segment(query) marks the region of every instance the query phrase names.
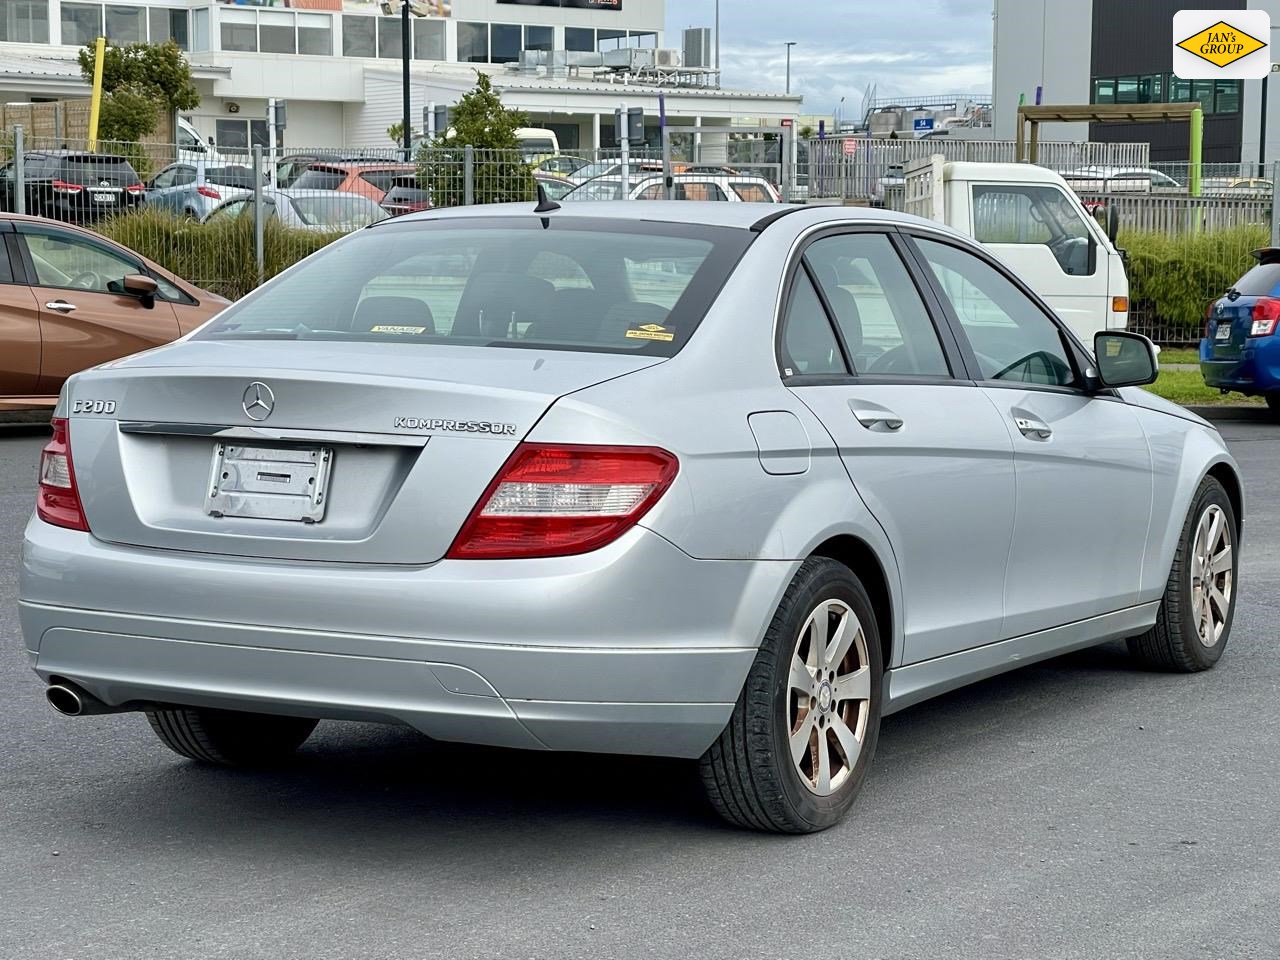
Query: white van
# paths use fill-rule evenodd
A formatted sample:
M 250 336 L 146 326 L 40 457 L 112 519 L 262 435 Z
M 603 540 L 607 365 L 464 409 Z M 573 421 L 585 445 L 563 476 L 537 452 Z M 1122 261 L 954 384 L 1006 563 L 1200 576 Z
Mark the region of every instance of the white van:
M 949 226 L 980 241 L 1024 279 L 1085 343 L 1092 343 L 1096 332 L 1127 327 L 1129 286 L 1122 253 L 1060 175 L 1046 168 L 1030 164 L 951 162 L 937 155 L 908 167 L 905 173 L 905 211 Z
M 519 128 L 514 132 L 519 143 L 519 148 L 528 160 L 536 162 L 560 154 L 560 148 L 557 135 L 552 130 L 541 128 Z
M 232 163 L 243 163 L 243 157 L 238 161 L 230 159 L 217 151 L 215 147 L 205 141 L 189 120 L 180 116 L 177 121 L 176 131 L 178 162 L 195 164 L 201 162 L 212 165 L 226 165 Z

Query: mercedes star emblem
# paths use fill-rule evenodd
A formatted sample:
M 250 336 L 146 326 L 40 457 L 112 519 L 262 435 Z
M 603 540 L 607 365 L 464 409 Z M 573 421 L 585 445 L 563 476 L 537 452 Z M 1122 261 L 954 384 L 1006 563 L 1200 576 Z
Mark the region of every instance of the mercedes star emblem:
M 275 397 L 270 387 L 263 383 L 255 381 L 246 388 L 242 400 L 242 407 L 246 415 L 254 421 L 264 421 L 270 416 L 274 409 L 275 403 Z

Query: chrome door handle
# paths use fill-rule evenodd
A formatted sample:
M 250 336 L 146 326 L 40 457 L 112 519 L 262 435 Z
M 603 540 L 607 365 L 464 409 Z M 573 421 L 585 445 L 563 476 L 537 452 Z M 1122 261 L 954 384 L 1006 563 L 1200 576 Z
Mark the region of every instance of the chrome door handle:
M 1032 439 L 1047 440 L 1052 437 L 1053 431 L 1046 423 L 1038 420 L 1022 417 L 1016 417 L 1014 422 L 1020 432 L 1025 436 Z
M 65 314 L 69 314 L 77 309 L 76 305 L 59 300 L 57 301 L 47 302 L 45 305 L 46 309 Z
M 853 409 L 854 416 L 862 426 L 868 429 L 872 429 L 878 426 L 883 426 L 886 430 L 893 431 L 901 430 L 905 422 L 897 415 L 885 410 L 865 410 Z

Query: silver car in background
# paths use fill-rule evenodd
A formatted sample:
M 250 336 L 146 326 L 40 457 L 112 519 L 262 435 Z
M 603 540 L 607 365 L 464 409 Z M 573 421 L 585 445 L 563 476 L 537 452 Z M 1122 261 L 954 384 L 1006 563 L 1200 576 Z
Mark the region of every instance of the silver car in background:
M 203 163 L 177 163 L 164 168 L 147 183 L 144 203 L 150 208 L 166 210 L 176 215 L 202 221 L 218 205 L 251 194 L 254 186 L 254 173 L 250 167 L 235 165 L 211 166 Z
M 354 231 L 389 218 L 391 214 L 373 200 L 361 195 L 330 190 L 293 188 L 287 189 L 263 188 L 264 217 L 291 228 L 325 233 Z M 254 200 L 251 193 L 217 206 L 206 215 L 205 223 L 237 217 L 252 217 Z
M 880 210 L 714 203 L 605 203 L 464 208 L 400 217 L 337 241 L 248 296 L 185 340 L 72 377 L 59 400 L 21 561 L 20 616 L 27 652 L 53 706 L 68 715 L 144 710 L 159 738 L 180 755 L 213 764 L 263 764 L 289 755 L 324 717 L 408 724 L 434 738 L 507 747 L 697 758 L 709 801 L 731 823 L 798 834 L 830 827 L 850 808 L 869 769 L 882 717 L 958 686 L 1067 651 L 1123 637 L 1141 663 L 1185 673 L 1213 667 L 1229 641 L 1244 507 L 1239 472 L 1213 426 L 1135 386 L 1155 378 L 1155 347 L 1134 333 L 1102 333 L 1090 351 L 1014 276 L 975 242 L 936 224 Z

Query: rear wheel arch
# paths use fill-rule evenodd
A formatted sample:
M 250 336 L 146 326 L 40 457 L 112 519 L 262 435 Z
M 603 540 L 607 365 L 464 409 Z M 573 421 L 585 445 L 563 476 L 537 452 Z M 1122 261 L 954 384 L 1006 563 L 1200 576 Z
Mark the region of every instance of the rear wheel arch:
M 879 632 L 882 651 L 882 663 L 885 670 L 889 670 L 892 664 L 894 625 L 892 596 L 884 566 L 871 546 L 861 539 L 852 535 L 839 535 L 826 540 L 812 551 L 811 556 L 826 557 L 841 563 L 852 571 L 862 583 L 870 597 Z

